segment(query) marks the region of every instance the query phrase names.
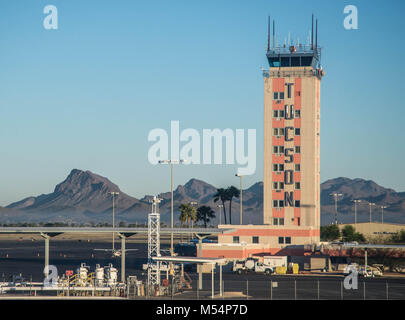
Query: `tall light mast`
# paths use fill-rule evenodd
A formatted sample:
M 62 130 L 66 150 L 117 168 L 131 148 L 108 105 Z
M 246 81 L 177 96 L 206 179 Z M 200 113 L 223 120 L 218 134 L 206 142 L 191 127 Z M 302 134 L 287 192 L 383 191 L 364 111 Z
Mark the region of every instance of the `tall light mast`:
M 119 192 L 109 192 L 110 195 L 111 193 L 113 200 L 113 205 L 112 210 L 113 208 L 112 223 L 113 232 L 112 239 L 112 252 L 114 255 L 115 247 L 115 235 L 114 231 L 115 225 L 115 196 L 118 196 L 119 194 Z
M 148 288 L 149 294 L 152 294 L 154 289 L 160 285 L 160 266 L 159 261 L 155 261 L 151 258 L 160 256 L 160 223 L 159 204 L 162 200 L 155 196 L 154 196 L 152 202 L 152 211 L 148 215 Z

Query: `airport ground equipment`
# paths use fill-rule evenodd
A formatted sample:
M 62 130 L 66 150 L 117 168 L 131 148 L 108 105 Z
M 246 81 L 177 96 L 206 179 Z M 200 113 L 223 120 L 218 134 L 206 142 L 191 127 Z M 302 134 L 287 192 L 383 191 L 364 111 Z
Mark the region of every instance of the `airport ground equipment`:
M 21 280 L 13 277 L 13 282 L 0 282 L 0 293 L 28 293 L 35 295 L 39 292 L 45 292 L 52 295 L 65 296 L 125 296 L 126 292 L 126 284 L 118 282 L 118 270 L 111 264 L 104 267 L 97 265 L 94 272 L 90 272 L 90 267 L 83 263 L 81 263 L 80 267 L 77 268 L 75 274 L 63 274 L 63 276 L 59 278 L 56 284 L 51 286 L 44 286 L 43 282 L 28 282 L 23 280 L 22 275 L 20 276 Z
M 275 269 L 270 265 L 259 262 L 255 259 L 249 258 L 251 259 L 247 259 L 244 261 L 237 261 L 235 262 L 233 267 L 233 271 L 239 274 L 241 274 L 251 272 L 260 273 L 264 273 L 268 275 L 274 273 Z

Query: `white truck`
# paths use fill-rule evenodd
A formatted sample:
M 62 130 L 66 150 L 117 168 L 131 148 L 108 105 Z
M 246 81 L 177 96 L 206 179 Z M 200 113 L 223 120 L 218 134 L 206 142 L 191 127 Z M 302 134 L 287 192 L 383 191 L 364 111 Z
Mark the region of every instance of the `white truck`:
M 272 274 L 274 272 L 274 268 L 272 266 L 256 261 L 258 260 L 252 259 L 248 259 L 245 261 L 238 261 L 234 262 L 233 271 L 237 273 L 237 274 L 241 274 L 250 272 L 261 273 L 268 275 Z

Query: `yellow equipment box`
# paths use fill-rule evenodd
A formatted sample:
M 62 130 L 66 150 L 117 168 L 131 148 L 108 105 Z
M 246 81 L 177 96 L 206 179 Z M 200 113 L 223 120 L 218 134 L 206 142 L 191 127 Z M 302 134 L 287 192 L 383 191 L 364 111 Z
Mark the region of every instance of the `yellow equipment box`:
M 279 274 L 286 274 L 287 268 L 285 267 L 276 267 L 276 272 L 274 273 Z

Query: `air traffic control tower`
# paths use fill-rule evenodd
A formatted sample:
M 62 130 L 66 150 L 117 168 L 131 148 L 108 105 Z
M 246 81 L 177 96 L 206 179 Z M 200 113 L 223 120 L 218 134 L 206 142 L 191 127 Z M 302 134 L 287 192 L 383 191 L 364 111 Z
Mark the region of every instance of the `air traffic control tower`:
M 255 254 L 304 255 L 304 246 L 318 244 L 320 240 L 320 83 L 324 72 L 320 65 L 321 50 L 317 40 L 317 19 L 314 32 L 314 20 L 312 16 L 312 31 L 306 44 L 287 42 L 283 45 L 277 45 L 273 20 L 273 31 L 269 19 L 266 57 L 270 68 L 263 70 L 264 82 L 264 132 L 263 225 L 220 225 L 236 231 L 218 236 L 218 244 L 205 244 L 202 249 L 203 256 L 211 257 L 244 258 Z
M 273 40 L 270 35 L 270 18 L 268 34 L 267 57 L 269 64 L 269 70 L 264 72 L 264 205 L 263 220 L 264 224 L 279 226 L 291 226 L 302 227 L 302 231 L 311 226 L 319 239 L 320 215 L 320 83 L 324 72 L 320 66 L 321 50 L 317 42 L 317 19 L 314 38 L 314 22 L 312 17 L 312 26 L 311 39 L 306 45 L 298 43 L 275 46 L 274 20 L 273 24 Z M 312 240 L 316 240 L 313 233 Z

